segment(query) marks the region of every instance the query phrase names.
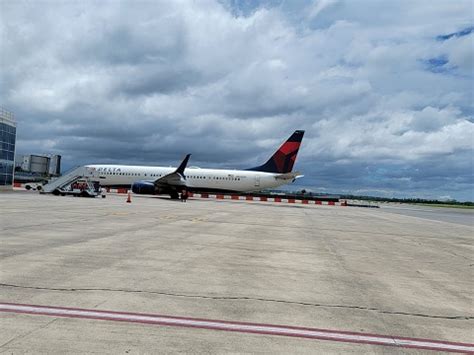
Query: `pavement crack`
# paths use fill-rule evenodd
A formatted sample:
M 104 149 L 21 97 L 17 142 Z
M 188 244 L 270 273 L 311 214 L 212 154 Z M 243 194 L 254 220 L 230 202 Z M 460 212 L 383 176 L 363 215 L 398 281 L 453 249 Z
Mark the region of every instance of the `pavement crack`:
M 58 319 L 56 318 L 55 318 L 50 321 L 31 330 L 27 332 L 16 336 L 4 343 L 0 345 L 0 348 L 3 348 L 19 339 L 24 338 L 38 331 L 47 327 L 53 323 Z
M 383 310 L 374 307 L 350 305 L 329 304 L 295 301 L 291 301 L 279 299 L 265 298 L 245 296 L 213 296 L 207 295 L 185 294 L 170 292 L 159 291 L 141 290 L 102 288 L 68 288 L 28 286 L 0 283 L 0 287 L 42 290 L 62 292 L 85 292 L 94 291 L 109 292 L 136 293 L 151 294 L 164 296 L 215 300 L 257 301 L 262 302 L 280 303 L 284 304 L 323 308 L 348 309 L 360 310 L 374 312 L 382 314 L 396 315 L 427 318 L 436 319 L 459 320 L 473 320 L 474 316 L 452 315 L 454 316 L 434 315 L 421 313 Z

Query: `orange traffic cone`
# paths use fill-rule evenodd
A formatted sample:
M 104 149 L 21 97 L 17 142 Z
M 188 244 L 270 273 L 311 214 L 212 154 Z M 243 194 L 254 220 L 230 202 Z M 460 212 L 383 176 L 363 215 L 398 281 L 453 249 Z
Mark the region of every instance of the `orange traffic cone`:
M 126 201 L 127 203 L 131 203 L 132 201 L 131 200 L 131 196 L 130 192 L 128 192 L 128 196 Z

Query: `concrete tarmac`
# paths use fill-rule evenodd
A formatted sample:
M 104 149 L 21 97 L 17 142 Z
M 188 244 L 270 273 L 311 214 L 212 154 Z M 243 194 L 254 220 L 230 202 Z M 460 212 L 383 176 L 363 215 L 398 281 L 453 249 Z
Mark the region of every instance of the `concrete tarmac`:
M 385 212 L 389 212 L 409 216 L 436 221 L 440 221 L 457 224 L 462 224 L 471 227 L 471 230 L 474 231 L 474 209 L 451 208 L 447 207 L 440 207 L 422 206 L 412 205 L 382 204 L 381 208 L 383 208 Z
M 287 205 L 261 202 L 202 200 L 191 200 L 185 203 L 154 197 L 132 197 L 132 203 L 127 205 L 125 195 L 110 195 L 105 199 L 45 196 L 32 192 L 0 193 L 0 302 L 116 311 L 305 327 L 457 342 L 473 343 L 473 231 L 471 226 L 412 217 L 377 209 L 325 206 Z M 212 330 L 0 312 L 0 353 L 228 353 L 370 353 L 417 354 L 429 351 L 407 348 Z

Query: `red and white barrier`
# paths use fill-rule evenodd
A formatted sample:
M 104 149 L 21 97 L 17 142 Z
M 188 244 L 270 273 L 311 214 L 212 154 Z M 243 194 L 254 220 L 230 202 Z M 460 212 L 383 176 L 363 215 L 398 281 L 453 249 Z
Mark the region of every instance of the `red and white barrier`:
M 346 202 L 325 201 L 313 200 L 287 198 L 275 197 L 258 196 L 246 195 L 229 195 L 219 194 L 197 193 L 189 193 L 189 197 L 200 198 L 226 199 L 235 200 L 249 201 L 270 202 L 296 204 L 307 204 L 337 206 L 347 206 Z
M 106 191 L 106 192 L 122 194 L 127 194 L 129 191 L 129 189 L 125 188 L 120 188 L 116 189 L 108 188 L 107 186 Z

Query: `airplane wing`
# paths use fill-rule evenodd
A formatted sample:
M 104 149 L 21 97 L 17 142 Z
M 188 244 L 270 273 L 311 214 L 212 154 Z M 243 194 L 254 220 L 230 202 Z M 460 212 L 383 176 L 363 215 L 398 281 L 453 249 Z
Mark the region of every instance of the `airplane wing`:
M 186 186 L 186 176 L 184 175 L 184 171 L 190 158 L 191 154 L 187 154 L 179 166 L 175 171 L 160 178 L 154 181 L 154 185 L 161 188 L 165 187 L 176 186 L 174 187 Z

